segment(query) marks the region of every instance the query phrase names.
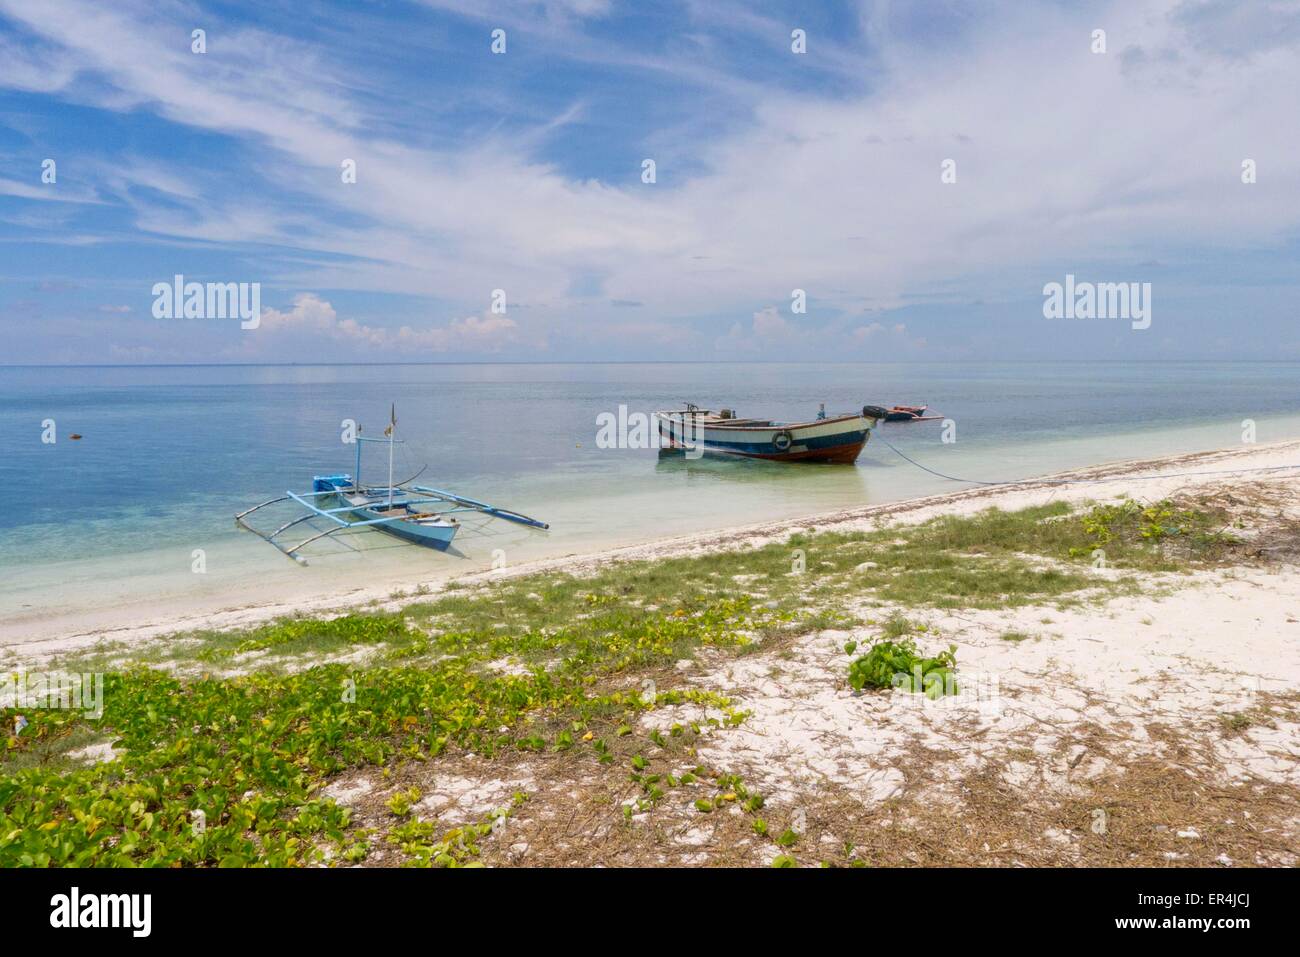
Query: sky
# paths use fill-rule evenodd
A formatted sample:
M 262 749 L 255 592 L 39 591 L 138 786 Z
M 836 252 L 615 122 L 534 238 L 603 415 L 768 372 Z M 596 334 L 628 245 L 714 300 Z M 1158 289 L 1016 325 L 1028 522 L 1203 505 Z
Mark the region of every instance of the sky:
M 1300 359 L 1300 0 L 948 0 L 742 3 L 731 0 L 400 0 L 205 2 L 178 0 L 0 0 L 0 364 L 259 362 L 1205 359 Z M 1150 284 L 1150 327 L 1137 329 L 1125 318 L 1046 318 L 1045 285 L 1090 282 Z M 262 315 L 255 329 L 228 317 L 158 318 L 156 283 L 258 283 Z

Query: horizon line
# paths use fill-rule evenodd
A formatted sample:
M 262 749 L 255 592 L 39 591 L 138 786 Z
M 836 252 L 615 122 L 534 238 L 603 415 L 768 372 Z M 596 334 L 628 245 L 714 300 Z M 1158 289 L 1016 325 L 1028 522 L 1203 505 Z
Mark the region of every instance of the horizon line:
M 839 360 L 825 359 L 670 360 L 624 359 L 396 361 L 359 362 L 353 361 L 285 362 L 61 363 L 42 363 L 0 364 L 0 369 L 68 369 L 83 368 L 106 369 L 191 368 L 266 368 L 412 366 L 524 365 L 550 366 L 555 365 L 781 365 L 804 364 L 830 365 L 925 364 L 1024 364 L 1050 362 L 1082 364 L 1087 363 L 1144 364 L 1171 363 L 1300 363 L 1300 358 L 1066 358 L 1054 359 L 1034 358 Z

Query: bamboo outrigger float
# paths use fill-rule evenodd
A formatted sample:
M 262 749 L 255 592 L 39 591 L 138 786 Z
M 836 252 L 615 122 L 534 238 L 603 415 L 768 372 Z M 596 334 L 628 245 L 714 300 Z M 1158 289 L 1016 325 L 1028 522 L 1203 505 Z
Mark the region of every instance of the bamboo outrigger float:
M 315 476 L 311 492 L 297 493 L 291 491 L 235 515 L 236 525 L 251 531 L 300 564 L 308 564 L 300 553 L 308 545 L 344 530 L 372 528 L 420 545 L 445 551 L 461 526 L 454 513 L 472 512 L 541 529 L 549 529 L 549 524 L 514 511 L 413 482 L 423 471 L 405 482 L 393 483 L 393 452 L 396 420 L 394 407 L 383 439 L 357 436 L 356 473 Z M 362 442 L 383 442 L 389 445 L 389 469 L 387 485 L 367 485 L 360 482 Z M 247 517 L 266 507 L 291 501 L 308 510 L 301 514 L 268 533 L 247 522 Z M 287 531 L 316 519 L 323 519 L 333 524 L 291 545 L 277 538 Z

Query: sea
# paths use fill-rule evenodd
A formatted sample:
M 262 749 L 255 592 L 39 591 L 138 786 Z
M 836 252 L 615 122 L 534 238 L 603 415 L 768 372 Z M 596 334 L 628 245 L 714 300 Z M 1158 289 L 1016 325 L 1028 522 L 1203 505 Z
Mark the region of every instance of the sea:
M 1080 362 L 482 364 L 0 367 L 0 477 L 11 501 L 0 513 L 0 619 L 8 636 L 40 633 L 51 620 L 100 611 L 107 622 L 165 608 L 233 608 L 257 602 L 347 594 L 361 588 L 412 583 L 544 558 L 561 560 L 623 545 L 972 487 L 973 482 L 1009 482 L 1081 466 L 1300 437 L 1300 362 Z M 373 531 L 347 531 L 308 547 L 302 567 L 235 523 L 234 514 L 269 499 L 310 488 L 313 475 L 353 472 L 356 446 L 345 442 L 350 421 L 377 438 L 396 409 L 395 475 L 535 516 L 551 525 L 546 532 L 465 513 L 463 530 L 447 553 L 423 549 Z M 629 421 L 689 402 L 746 416 L 797 422 L 872 405 L 928 405 L 942 420 L 882 425 L 853 467 L 662 457 L 633 429 L 623 442 L 600 441 L 602 422 Z M 388 448 L 363 445 L 362 478 L 383 483 L 388 473 Z M 256 514 L 260 527 L 274 528 L 296 514 L 276 505 Z

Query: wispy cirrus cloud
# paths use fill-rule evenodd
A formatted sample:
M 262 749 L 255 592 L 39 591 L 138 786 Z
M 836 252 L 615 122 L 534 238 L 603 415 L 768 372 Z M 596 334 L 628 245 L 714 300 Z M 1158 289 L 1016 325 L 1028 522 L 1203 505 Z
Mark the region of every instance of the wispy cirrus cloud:
M 89 182 L 61 181 L 71 195 L 112 196 L 127 221 L 77 223 L 78 234 L 175 243 L 176 255 L 150 254 L 166 276 L 206 248 L 215 262 L 292 296 L 307 288 L 337 312 L 329 325 L 298 324 L 324 339 L 348 334 L 360 349 L 410 348 L 421 354 L 496 354 L 546 341 L 577 349 L 610 338 L 583 332 L 615 327 L 667 349 L 662 323 L 693 330 L 677 340 L 697 358 L 701 342 L 758 353 L 852 347 L 900 324 L 878 314 L 919 300 L 959 306 L 976 298 L 1032 307 L 1037 287 L 1070 267 L 1119 272 L 1153 260 L 1196 268 L 1197 281 L 1227 288 L 1262 247 L 1287 258 L 1300 228 L 1300 130 L 1286 121 L 1300 106 L 1300 44 L 1288 6 L 1262 19 L 1222 4 L 1155 0 L 1088 7 L 851 3 L 836 14 L 730 4 L 681 4 L 666 23 L 629 19 L 629 9 L 615 2 L 516 2 L 491 5 L 425 0 L 441 31 L 429 49 L 466 51 L 447 87 L 470 75 L 481 90 L 463 115 L 443 101 L 431 115 L 419 101 L 438 97 L 439 82 L 421 84 L 420 64 L 354 63 L 328 33 L 292 35 L 223 18 L 190 3 L 0 2 L 0 14 L 22 34 L 22 59 L 0 68 L 0 84 L 50 103 L 78 103 L 129 125 L 148 115 L 187 147 L 183 157 L 136 143 L 124 154 L 83 143 Z M 1018 324 L 972 334 L 950 319 L 947 329 L 906 334 L 912 351 L 956 340 L 1026 343 Z M 395 314 L 347 326 L 364 294 L 405 297 Z M 632 130 L 620 124 L 620 109 L 675 94 L 671 108 Z M 497 288 L 509 293 L 511 326 L 470 324 Z M 808 289 L 816 321 L 793 322 L 783 306 L 794 288 Z M 511 53 L 492 57 L 487 28 L 499 23 L 512 32 Z M 435 124 L 440 136 L 401 121 L 395 97 Z M 188 29 L 207 24 L 209 53 L 190 53 Z M 1238 179 L 1243 158 L 1260 163 L 1260 182 L 1247 188 Z M 809 29 L 809 54 L 789 52 L 791 27 Z M 612 176 L 576 174 L 597 150 Z M 642 158 L 659 162 L 659 182 L 640 182 Z M 1106 27 L 1108 53 L 1090 52 L 1090 32 Z M 956 183 L 939 181 L 943 160 L 955 160 Z M 341 182 L 343 160 L 356 161 L 357 183 Z M 629 319 L 628 301 L 653 318 Z M 1222 277 L 1199 267 L 1217 260 Z M 10 194 L 35 199 L 21 183 Z

